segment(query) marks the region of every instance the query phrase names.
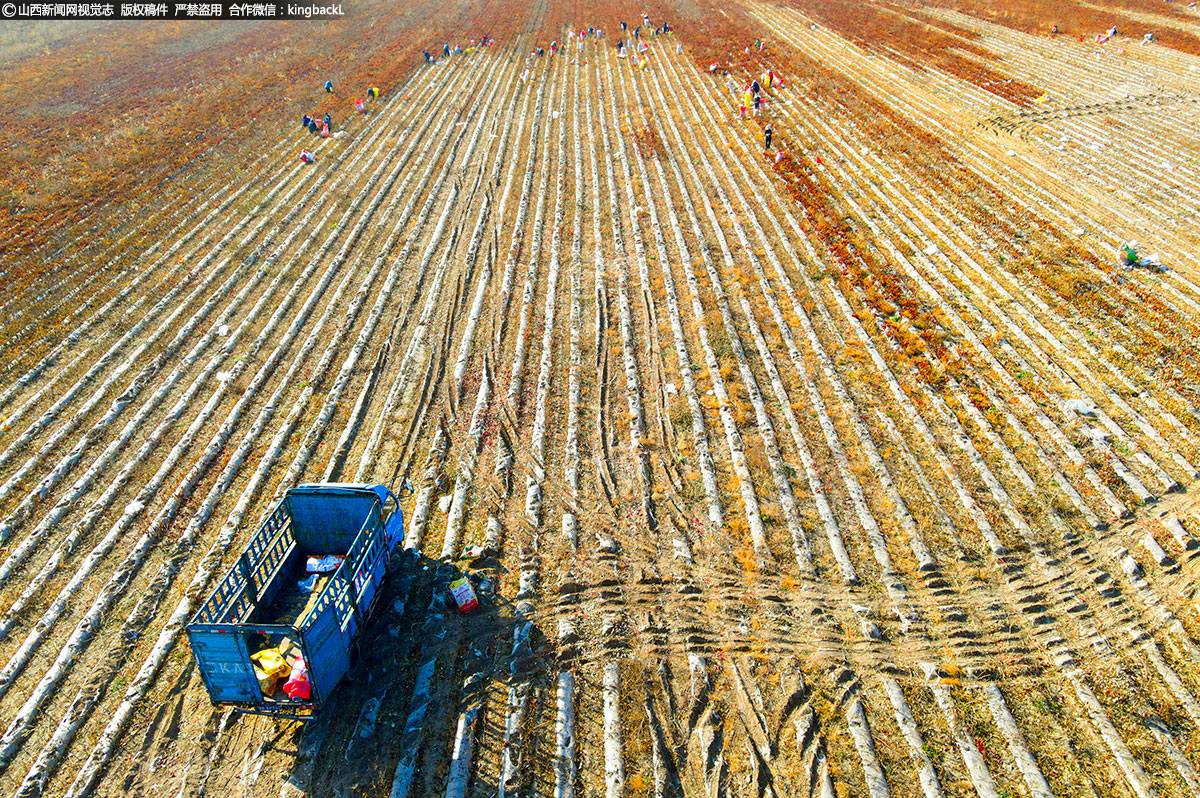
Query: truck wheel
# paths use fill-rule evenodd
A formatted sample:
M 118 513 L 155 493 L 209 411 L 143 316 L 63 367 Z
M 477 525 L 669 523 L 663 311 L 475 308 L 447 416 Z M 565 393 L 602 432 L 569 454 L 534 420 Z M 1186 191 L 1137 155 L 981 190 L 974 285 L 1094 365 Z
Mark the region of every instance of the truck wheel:
M 351 642 L 349 656 L 350 661 L 348 669 L 344 680 L 352 682 L 356 681 L 361 674 L 363 663 L 360 643 L 357 639 Z

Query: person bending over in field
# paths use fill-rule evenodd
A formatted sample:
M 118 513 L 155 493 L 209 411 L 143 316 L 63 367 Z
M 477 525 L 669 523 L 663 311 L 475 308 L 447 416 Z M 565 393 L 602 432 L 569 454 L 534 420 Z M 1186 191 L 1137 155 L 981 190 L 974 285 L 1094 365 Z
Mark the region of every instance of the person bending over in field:
M 773 134 L 772 129 L 768 124 L 764 130 L 764 149 L 768 151 L 771 147 L 772 138 Z
M 333 85 L 331 80 L 327 80 L 324 87 L 327 93 L 333 93 Z

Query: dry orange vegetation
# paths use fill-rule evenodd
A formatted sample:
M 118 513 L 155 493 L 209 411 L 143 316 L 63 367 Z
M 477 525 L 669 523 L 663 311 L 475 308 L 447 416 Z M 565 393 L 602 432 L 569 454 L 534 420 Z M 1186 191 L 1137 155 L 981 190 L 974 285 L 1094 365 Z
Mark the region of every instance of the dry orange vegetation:
M 341 22 L 31 27 L 4 41 L 0 331 L 0 792 L 13 795 L 562 796 L 1188 796 L 1200 767 L 1200 678 L 1195 586 L 1200 574 L 1200 273 L 1196 13 L 1179 3 L 770 0 L 658 3 L 464 1 L 356 5 Z M 240 715 L 210 703 L 181 630 L 287 487 L 322 480 L 408 485 L 404 548 L 357 648 L 357 671 L 309 726 Z M 483 606 L 466 616 L 448 610 L 446 585 L 463 571 L 474 579 Z M 743 86 L 771 69 L 763 115 L 739 120 Z M 299 130 L 301 113 L 329 111 L 337 136 L 324 140 Z M 646 12 L 645 56 L 616 55 Z M 445 59 L 439 48 L 487 34 L 497 43 Z M 371 84 L 385 91 L 361 116 L 349 104 Z M 1121 244 L 1162 263 L 1118 264 Z M 1121 33 L 1102 45 L 1093 36 L 1115 22 Z

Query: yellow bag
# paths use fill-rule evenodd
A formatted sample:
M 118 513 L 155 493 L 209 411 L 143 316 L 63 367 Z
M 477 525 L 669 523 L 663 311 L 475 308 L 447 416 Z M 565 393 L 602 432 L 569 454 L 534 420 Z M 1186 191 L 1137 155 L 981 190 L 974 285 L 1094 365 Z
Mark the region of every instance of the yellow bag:
M 254 664 L 253 670 L 262 694 L 267 697 L 273 696 L 283 676 L 277 673 L 267 673 Z
M 286 675 L 291 670 L 280 652 L 275 648 L 269 648 L 257 652 L 251 655 L 251 659 L 254 663 L 257 669 L 270 676 Z

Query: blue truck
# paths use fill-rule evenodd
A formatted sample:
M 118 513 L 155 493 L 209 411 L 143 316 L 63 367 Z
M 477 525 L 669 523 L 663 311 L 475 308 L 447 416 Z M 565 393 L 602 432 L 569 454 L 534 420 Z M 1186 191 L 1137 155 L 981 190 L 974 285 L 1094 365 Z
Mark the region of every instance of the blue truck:
M 282 500 L 273 508 L 238 559 L 185 629 L 192 652 L 212 702 L 248 713 L 307 720 L 321 707 L 350 668 L 356 639 L 376 603 L 392 552 L 404 535 L 404 517 L 396 497 L 387 486 L 344 483 L 303 484 L 288 491 Z M 287 670 L 272 674 L 269 662 Z M 307 689 L 294 687 L 306 679 Z

